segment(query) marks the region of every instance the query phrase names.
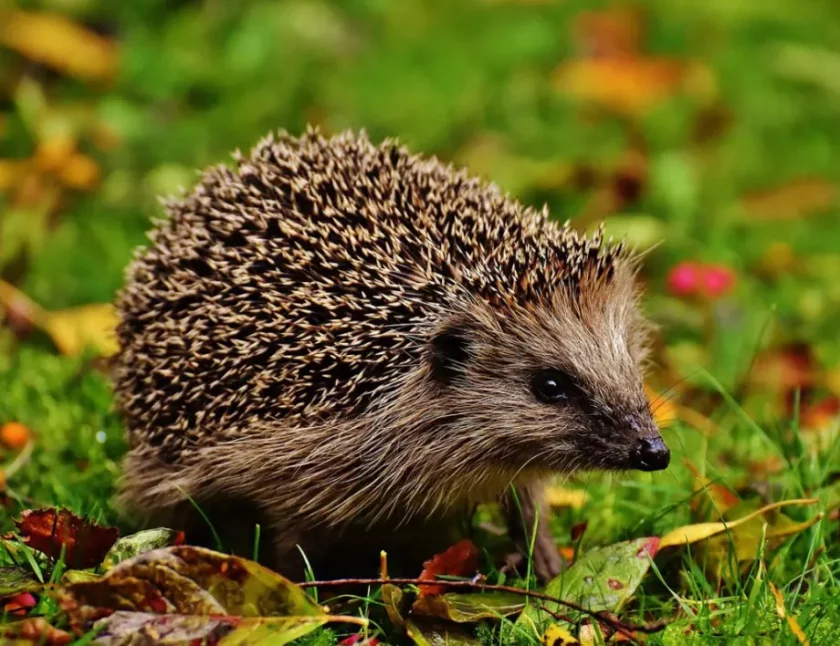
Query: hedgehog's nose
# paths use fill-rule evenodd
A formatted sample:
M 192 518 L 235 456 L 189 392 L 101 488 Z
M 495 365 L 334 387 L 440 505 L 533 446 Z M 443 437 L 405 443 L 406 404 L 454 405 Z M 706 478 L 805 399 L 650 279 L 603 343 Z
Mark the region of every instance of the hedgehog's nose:
M 670 452 L 661 437 L 657 436 L 641 438 L 636 448 L 631 455 L 632 468 L 644 471 L 656 471 L 665 469 L 669 465 L 670 459 Z

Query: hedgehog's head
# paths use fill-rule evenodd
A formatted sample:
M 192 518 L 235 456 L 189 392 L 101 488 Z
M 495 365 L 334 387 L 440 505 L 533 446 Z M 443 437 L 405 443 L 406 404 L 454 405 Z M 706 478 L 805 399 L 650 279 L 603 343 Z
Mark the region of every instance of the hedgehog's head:
M 640 469 L 648 472 L 666 468 L 671 456 L 658 431 L 643 386 L 642 375 L 647 327 L 637 309 L 632 268 L 619 266 L 607 277 L 586 271 L 570 290 L 568 284 L 553 291 L 551 298 L 537 299 L 526 306 L 499 308 L 483 300 L 473 302 L 444 320 L 429 340 L 427 359 L 439 413 L 451 421 L 447 430 L 478 446 L 469 454 L 513 469 L 532 468 L 566 471 L 581 469 Z

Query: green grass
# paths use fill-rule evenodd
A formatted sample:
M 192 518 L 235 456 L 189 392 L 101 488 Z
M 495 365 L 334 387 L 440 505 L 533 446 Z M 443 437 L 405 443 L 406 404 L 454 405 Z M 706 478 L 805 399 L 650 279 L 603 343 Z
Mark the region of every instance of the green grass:
M 282 127 L 297 133 L 311 120 L 331 130 L 363 126 L 374 139 L 397 134 L 414 149 L 469 164 L 530 204 L 548 203 L 554 216 L 589 226 L 583 214 L 608 215 L 608 229 L 658 244 L 645 261 L 646 311 L 661 327 L 651 373 L 661 389 L 677 384 L 680 402 L 712 419 L 718 430 L 710 436 L 682 421 L 664 432 L 675 459 L 666 473 L 580 477 L 572 483 L 586 488 L 590 501 L 580 510 L 560 510 L 552 520 L 558 541 L 569 546 L 571 526 L 587 521 L 582 549 L 664 532 L 692 521 L 695 481 L 683 458 L 752 501 L 818 496 L 820 505 L 788 512 L 797 521 L 840 505 L 840 451 L 836 421 L 826 433 L 801 428 L 751 366 L 756 355 L 796 343 L 807 347 L 822 373 L 840 370 L 840 280 L 840 214 L 836 201 L 804 216 L 760 222 L 741 209 L 741 196 L 801 177 L 816 177 L 835 187 L 840 180 L 840 48 L 840 12 L 832 0 L 792 3 L 779 0 L 649 0 L 643 49 L 650 54 L 702 61 L 714 73 L 718 98 L 712 103 L 677 96 L 634 120 L 584 111 L 550 84 L 552 69 L 573 53 L 572 22 L 581 9 L 607 4 L 584 2 L 311 1 L 183 2 L 169 1 L 46 0 L 18 5 L 60 11 L 81 22 L 109 27 L 122 46 L 119 73 L 112 85 L 81 82 L 30 63 L 0 46 L 0 159 L 23 159 L 57 125 L 71 129 L 102 168 L 102 182 L 92 191 L 65 190 L 49 218 L 38 218 L 42 202 L 21 205 L 11 190 L 0 194 L 0 274 L 49 309 L 110 300 L 122 281 L 122 270 L 158 209 L 155 199 L 194 182 L 196 168 L 224 160 L 233 148 L 248 149 L 264 132 Z M 8 504 L 0 510 L 0 527 L 8 530 L 20 509 L 56 504 L 129 530 L 132 519 L 119 519 L 110 502 L 124 441 L 107 382 L 89 361 L 62 357 L 40 336 L 17 342 L 7 327 L 0 327 L 0 422 L 19 419 L 34 431 L 34 453 L 7 483 Z M 681 617 L 649 644 L 797 642 L 777 616 L 767 583 L 773 581 L 813 644 L 835 644 L 840 631 L 838 522 L 829 516 L 765 556 L 766 572 L 756 564 L 709 578 L 685 549 L 657 565 L 622 618 Z M 567 178 L 569 167 L 611 170 L 643 138 L 646 173 L 637 196 L 621 205 L 617 213 L 591 211 L 595 188 Z M 688 259 L 727 264 L 737 275 L 735 292 L 708 308 L 670 296 L 665 278 L 673 264 Z M 765 269 L 767 252 L 779 241 L 789 246 L 793 262 Z M 779 458 L 785 468 L 773 476 L 750 474 L 750 464 L 769 457 Z M 510 626 L 478 630 L 486 644 L 514 643 Z M 725 130 L 697 138 L 698 124 L 727 114 Z M 93 123 L 117 135 L 116 147 L 97 148 Z M 329 630 L 307 638 L 312 645 L 335 643 Z

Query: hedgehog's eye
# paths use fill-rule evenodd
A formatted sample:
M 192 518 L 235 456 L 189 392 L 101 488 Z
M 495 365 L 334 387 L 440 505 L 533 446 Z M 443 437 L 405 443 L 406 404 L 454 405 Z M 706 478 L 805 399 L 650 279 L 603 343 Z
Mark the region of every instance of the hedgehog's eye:
M 556 403 L 568 401 L 580 393 L 580 390 L 572 377 L 563 371 L 551 369 L 546 369 L 540 371 L 533 376 L 531 380 L 531 389 L 535 397 L 540 401 L 546 403 Z

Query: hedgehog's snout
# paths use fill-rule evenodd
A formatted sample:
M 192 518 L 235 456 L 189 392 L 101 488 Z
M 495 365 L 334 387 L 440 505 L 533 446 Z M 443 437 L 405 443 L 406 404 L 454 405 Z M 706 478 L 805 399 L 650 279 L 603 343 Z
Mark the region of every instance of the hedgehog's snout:
M 650 437 L 644 437 L 639 440 L 636 447 L 631 454 L 631 464 L 632 468 L 644 471 L 658 471 L 667 468 L 670 462 L 670 452 L 662 437 L 658 435 Z
M 638 416 L 630 415 L 625 418 L 625 425 L 635 438 L 629 457 L 629 468 L 649 472 L 663 470 L 670 464 L 670 451 L 661 436 L 652 418 L 645 414 L 643 422 Z

